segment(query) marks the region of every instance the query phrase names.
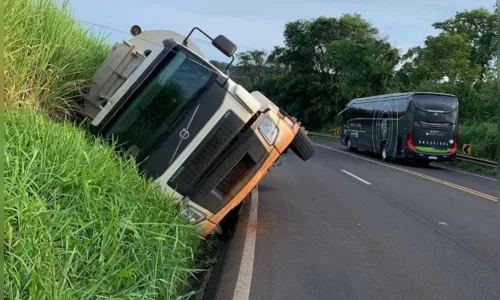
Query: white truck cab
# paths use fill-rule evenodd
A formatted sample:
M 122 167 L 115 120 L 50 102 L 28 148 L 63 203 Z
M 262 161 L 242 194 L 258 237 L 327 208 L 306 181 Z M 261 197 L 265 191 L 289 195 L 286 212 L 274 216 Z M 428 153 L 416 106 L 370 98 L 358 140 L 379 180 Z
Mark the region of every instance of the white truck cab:
M 274 158 L 277 141 L 288 147 L 297 133 L 299 125 L 283 115 L 273 103 L 257 91 L 252 94 L 229 78 L 226 74 L 208 62 L 201 51 L 189 38 L 193 30 L 198 30 L 210 39 L 213 45 L 228 57 L 233 57 L 237 47 L 222 34 L 213 39 L 196 26 L 187 37 L 169 30 L 155 30 L 142 32 L 139 27 L 133 27 L 134 37 L 114 46 L 112 52 L 93 77 L 93 83 L 84 101 L 78 108 L 87 119 L 89 130 L 94 134 L 117 142 L 117 151 L 135 156 L 142 172 L 161 186 L 163 190 L 186 205 L 186 213 L 192 222 L 201 224 L 205 234 L 216 226 L 228 211 L 244 199 L 234 200 L 241 198 L 263 173 L 259 171 Z M 285 134 L 280 126 L 286 125 L 291 134 Z

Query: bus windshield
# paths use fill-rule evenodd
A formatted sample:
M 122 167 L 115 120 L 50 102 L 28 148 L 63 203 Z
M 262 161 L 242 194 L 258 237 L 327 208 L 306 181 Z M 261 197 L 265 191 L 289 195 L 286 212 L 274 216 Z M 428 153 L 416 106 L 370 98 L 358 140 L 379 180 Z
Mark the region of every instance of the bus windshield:
M 425 95 L 415 95 L 414 98 L 415 105 L 417 108 L 415 112 L 415 121 L 435 122 L 442 123 L 448 123 L 455 124 L 458 117 L 458 100 L 454 97 L 447 96 Z
M 141 87 L 138 93 L 136 93 L 131 103 L 119 116 L 106 132 L 104 138 L 116 138 L 120 146 L 131 151 L 141 159 L 145 157 L 166 134 L 182 111 L 186 110 L 190 106 L 190 102 L 195 102 L 199 95 L 209 84 L 214 73 L 195 59 L 197 58 L 181 47 L 174 47 L 176 53 L 169 54 L 165 63 L 159 66 Z

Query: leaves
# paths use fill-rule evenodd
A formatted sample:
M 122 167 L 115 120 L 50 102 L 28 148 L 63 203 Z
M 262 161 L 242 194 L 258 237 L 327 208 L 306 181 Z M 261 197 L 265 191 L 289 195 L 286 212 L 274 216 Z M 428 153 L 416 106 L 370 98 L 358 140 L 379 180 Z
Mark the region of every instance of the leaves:
M 324 17 L 313 19 L 292 21 L 286 24 L 284 32 L 284 45 L 275 47 L 271 51 L 253 50 L 242 53 L 238 56 L 238 63 L 231 71 L 232 77 L 250 90 L 259 90 L 291 114 L 297 117 L 312 130 L 320 130 L 335 124 L 336 116 L 352 98 L 395 92 L 422 91 L 444 92 L 457 95 L 461 104 L 460 114 L 462 119 L 479 120 L 483 118 L 491 119 L 496 118 L 494 111 L 496 88 L 496 70 L 493 63 L 496 59 L 496 14 L 484 9 L 475 9 L 458 13 L 452 18 L 432 24 L 439 32 L 436 36 L 428 36 L 423 46 L 415 47 L 402 54 L 381 35 L 378 30 L 358 14 L 344 14 L 338 18 Z
M 399 59 L 398 51 L 389 44 L 386 39 L 378 35 L 378 29 L 371 25 L 358 14 L 345 14 L 339 18 L 320 17 L 312 20 L 297 20 L 286 24 L 284 33 L 285 47 L 276 47 L 269 53 L 263 50 L 254 50 L 240 54 L 237 68 L 250 79 L 249 89 L 259 89 L 274 101 L 308 125 L 312 129 L 317 129 L 330 122 L 352 97 L 387 91 L 394 74 L 393 70 Z
M 497 22 L 496 13 L 492 13 L 483 8 L 475 9 L 474 10 L 457 13 L 455 17 L 442 22 L 438 22 L 433 24 L 435 28 L 440 30 L 445 33 L 452 35 L 462 35 L 470 45 L 470 52 L 469 56 L 471 65 L 474 66 L 478 65 L 483 67 L 482 75 L 484 75 L 489 66 L 489 63 L 495 56 L 497 41 L 497 35 L 496 30 Z

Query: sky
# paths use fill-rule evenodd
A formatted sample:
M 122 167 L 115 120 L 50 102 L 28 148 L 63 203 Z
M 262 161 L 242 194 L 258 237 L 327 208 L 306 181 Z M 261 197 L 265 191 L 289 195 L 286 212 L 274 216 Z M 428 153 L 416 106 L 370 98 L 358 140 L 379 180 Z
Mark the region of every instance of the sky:
M 194 0 L 188 1 L 151 0 L 69 0 L 70 9 L 77 19 L 110 28 L 106 32 L 109 36 L 110 43 L 120 42 L 131 37 L 127 34 L 134 23 L 146 30 L 166 29 L 178 32 L 186 36 L 195 25 L 214 37 L 221 33 L 232 40 L 238 47 L 238 52 L 256 49 L 272 50 L 275 45 L 283 45 L 283 31 L 287 22 L 299 19 L 310 19 L 322 16 L 331 17 L 339 17 L 345 13 L 359 13 L 366 20 L 379 29 L 381 35 L 387 36 L 392 44 L 404 53 L 410 47 L 423 45 L 425 38 L 430 35 L 436 35 L 437 31 L 432 27 L 432 23 L 452 17 L 458 12 L 483 7 L 492 10 L 495 0 L 343 0 L 261 0 L 241 1 Z M 192 39 L 204 53 L 207 58 L 225 61 L 230 60 L 216 50 L 205 37 L 195 32 Z M 100 27 L 82 23 L 88 26 L 104 30 Z

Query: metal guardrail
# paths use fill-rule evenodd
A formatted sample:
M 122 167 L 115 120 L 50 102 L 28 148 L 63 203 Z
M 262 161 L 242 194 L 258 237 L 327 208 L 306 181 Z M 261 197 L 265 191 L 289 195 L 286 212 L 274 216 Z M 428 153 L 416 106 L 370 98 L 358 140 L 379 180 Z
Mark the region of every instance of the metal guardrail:
M 478 158 L 460 154 L 457 154 L 457 159 L 463 161 L 480 165 L 488 167 L 495 168 L 497 167 L 497 162 Z M 318 136 L 327 137 L 335 139 L 340 139 L 340 135 L 335 135 L 323 133 L 313 132 L 308 132 L 308 135 Z
M 497 167 L 497 162 L 493 161 L 486 160 L 469 156 L 465 155 L 457 154 L 457 159 L 459 160 L 468 162 L 481 165 L 488 167 L 495 168 Z

